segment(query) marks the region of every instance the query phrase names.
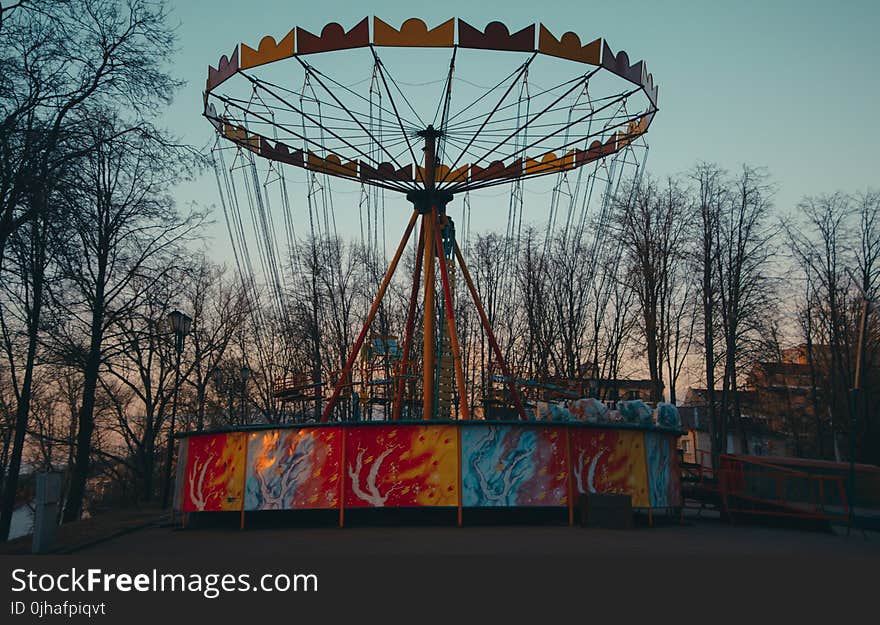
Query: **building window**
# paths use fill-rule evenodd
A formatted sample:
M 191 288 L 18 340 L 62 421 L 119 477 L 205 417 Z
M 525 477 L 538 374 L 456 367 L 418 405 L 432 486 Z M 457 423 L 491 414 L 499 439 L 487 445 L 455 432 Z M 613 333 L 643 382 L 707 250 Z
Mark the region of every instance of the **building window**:
M 689 452 L 689 440 L 682 440 L 681 443 L 682 452 L 687 453 Z

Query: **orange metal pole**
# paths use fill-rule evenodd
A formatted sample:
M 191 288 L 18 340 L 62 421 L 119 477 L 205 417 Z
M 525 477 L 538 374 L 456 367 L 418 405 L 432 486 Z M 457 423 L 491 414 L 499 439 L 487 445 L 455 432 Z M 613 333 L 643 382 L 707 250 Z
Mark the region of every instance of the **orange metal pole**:
M 341 376 L 335 385 L 333 393 L 325 408 L 321 420 L 322 424 L 327 421 L 340 393 L 346 377 L 346 372 L 350 372 L 368 330 L 383 298 L 405 248 L 417 220 L 418 212 L 414 211 L 394 256 L 386 272 L 377 295 L 368 314 L 367 318 L 351 352 Z
M 574 505 L 573 482 L 573 469 L 571 460 L 572 456 L 571 451 L 570 430 L 570 426 L 565 426 L 565 443 L 568 488 L 568 523 L 570 527 L 574 525 Z
M 432 199 L 430 215 L 426 213 L 423 217 L 425 238 L 424 243 L 424 284 L 425 294 L 424 298 L 423 369 L 423 419 L 433 419 L 433 407 L 435 354 L 434 343 L 435 285 L 433 241 L 434 237 L 434 225 L 437 221 L 437 208 Z M 425 141 L 425 189 L 430 193 L 435 192 L 436 162 L 436 139 L 438 135 L 430 124 L 424 133 Z
M 442 286 L 444 292 L 445 308 L 453 357 L 454 370 L 456 378 L 461 419 L 470 420 L 470 415 L 463 373 L 458 339 L 454 319 L 454 312 L 451 291 L 448 276 L 448 271 L 439 228 L 439 221 L 434 221 L 434 235 L 435 246 L 439 262 Z
M 434 328 L 435 273 L 434 268 L 434 224 L 436 220 L 436 207 L 432 207 L 430 214 L 424 214 L 423 219 L 425 236 L 424 243 L 424 323 L 423 346 L 424 361 L 423 366 L 423 419 L 433 419 L 434 377 L 435 370 Z
M 653 527 L 653 521 L 652 504 L 650 496 L 650 485 L 652 482 L 650 471 L 650 464 L 648 460 L 648 452 L 647 447 L 648 445 L 647 432 L 643 431 L 640 434 L 644 460 L 646 471 L 646 482 L 649 486 L 648 493 L 648 513 L 647 511 L 649 527 Z
M 339 490 L 339 527 L 344 528 L 344 518 L 345 474 L 346 476 L 345 465 L 346 460 L 345 453 L 346 448 L 345 443 L 345 437 L 346 429 L 344 426 L 340 426 L 341 432 L 341 452 Z
M 488 318 L 482 305 L 476 288 L 472 280 L 459 247 L 456 241 L 455 246 L 455 253 L 459 264 L 484 328 L 487 334 L 490 344 L 494 351 L 504 374 L 509 381 L 508 386 L 515 406 L 519 415 L 522 420 L 528 420 L 524 407 L 522 403 L 510 372 L 489 324 Z
M 457 456 L 458 462 L 457 466 L 458 470 L 457 479 L 458 480 L 457 487 L 457 503 L 458 509 L 457 524 L 460 528 L 463 523 L 463 491 L 462 493 L 463 484 L 462 473 L 463 475 L 462 454 L 462 428 L 461 424 L 456 424 L 457 434 Z
M 410 354 L 412 350 L 412 342 L 418 293 L 420 284 L 424 243 L 424 219 L 422 219 L 418 242 L 413 280 L 407 317 L 401 364 L 404 368 L 409 362 Z M 393 408 L 393 420 L 400 420 L 405 383 L 405 368 L 398 380 L 395 401 Z
M 241 491 L 241 506 L 240 529 L 245 530 L 245 511 L 246 489 L 246 481 L 247 453 L 249 449 L 248 441 L 248 437 L 245 433 L 244 440 L 245 462 L 244 460 L 245 469 L 241 473 L 242 490 Z

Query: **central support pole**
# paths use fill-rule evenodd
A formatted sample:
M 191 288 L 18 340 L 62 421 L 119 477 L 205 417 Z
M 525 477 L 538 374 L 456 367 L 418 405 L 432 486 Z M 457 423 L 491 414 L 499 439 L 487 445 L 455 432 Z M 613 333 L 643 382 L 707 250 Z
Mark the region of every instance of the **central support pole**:
M 435 361 L 434 306 L 435 294 L 434 247 L 433 243 L 436 208 L 432 207 L 431 212 L 423 216 L 425 238 L 424 243 L 424 304 L 423 349 L 424 358 L 423 369 L 423 419 L 433 419 L 433 414 L 435 371 Z
M 453 355 L 454 372 L 459 396 L 459 419 L 470 420 L 470 414 L 461 358 L 460 347 L 454 317 L 454 309 L 447 265 L 439 228 L 439 222 L 435 222 L 435 248 L 438 256 L 442 287 L 444 292 L 445 311 Z
M 432 199 L 429 212 L 423 214 L 422 221 L 424 228 L 424 288 L 423 367 L 423 419 L 432 419 L 434 415 L 435 359 L 435 345 L 434 326 L 435 306 L 434 231 L 438 213 L 436 203 Z M 424 132 L 425 142 L 425 188 L 431 195 L 435 188 L 436 165 L 435 160 L 437 131 L 430 125 Z

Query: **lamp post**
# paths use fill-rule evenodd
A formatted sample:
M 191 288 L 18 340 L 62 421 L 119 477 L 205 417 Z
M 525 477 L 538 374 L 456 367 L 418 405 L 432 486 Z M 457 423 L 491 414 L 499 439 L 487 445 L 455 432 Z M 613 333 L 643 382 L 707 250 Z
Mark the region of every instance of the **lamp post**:
M 175 383 L 172 401 L 172 411 L 169 431 L 166 457 L 165 472 L 163 483 L 162 508 L 168 507 L 171 482 L 171 467 L 173 459 L 173 442 L 176 418 L 177 404 L 180 379 L 180 365 L 185 337 L 191 332 L 192 318 L 177 309 L 168 314 L 168 323 L 174 335 L 175 343 Z
M 244 426 L 247 412 L 246 400 L 247 396 L 247 384 L 251 373 L 251 369 L 245 365 L 240 368 L 241 392 L 241 421 Z

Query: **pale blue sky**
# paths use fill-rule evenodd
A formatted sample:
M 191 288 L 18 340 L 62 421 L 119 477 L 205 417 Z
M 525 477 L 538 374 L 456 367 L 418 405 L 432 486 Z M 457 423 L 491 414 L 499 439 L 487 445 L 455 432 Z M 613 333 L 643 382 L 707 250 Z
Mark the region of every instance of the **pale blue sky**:
M 880 97 L 878 72 L 880 4 L 877 0 L 822 2 L 806 0 L 713 2 L 699 1 L 568 1 L 484 3 L 454 0 L 431 5 L 385 0 L 364 3 L 216 0 L 212 3 L 172 1 L 173 18 L 180 22 L 179 47 L 174 73 L 188 83 L 165 118 L 166 125 L 192 143 L 206 145 L 213 131 L 201 115 L 201 96 L 207 67 L 242 41 L 256 44 L 266 33 L 281 37 L 295 24 L 317 33 L 328 21 L 338 21 L 348 28 L 367 15 L 376 15 L 397 26 L 408 17 L 421 17 L 431 26 L 451 17 L 460 17 L 479 27 L 497 18 L 517 30 L 531 23 L 543 22 L 556 34 L 572 29 L 584 38 L 606 37 L 614 48 L 625 48 L 632 58 L 644 58 L 660 89 L 659 112 L 649 133 L 650 152 L 649 169 L 659 176 L 686 170 L 699 160 L 714 161 L 734 170 L 743 162 L 767 167 L 779 187 L 776 203 L 780 212 L 789 212 L 803 195 L 880 186 L 876 153 L 880 138 L 877 110 Z M 179 189 L 180 201 L 211 205 L 218 201 L 213 175 Z M 222 215 L 217 214 L 218 226 L 210 230 L 217 260 L 228 260 Z M 477 228 L 504 230 L 503 213 L 499 210 L 497 222 L 490 211 L 474 221 Z M 398 232 L 407 216 L 403 205 L 398 215 L 389 215 L 388 233 Z M 355 204 L 357 194 L 340 195 Z M 535 195 L 535 202 L 547 202 L 546 196 Z

